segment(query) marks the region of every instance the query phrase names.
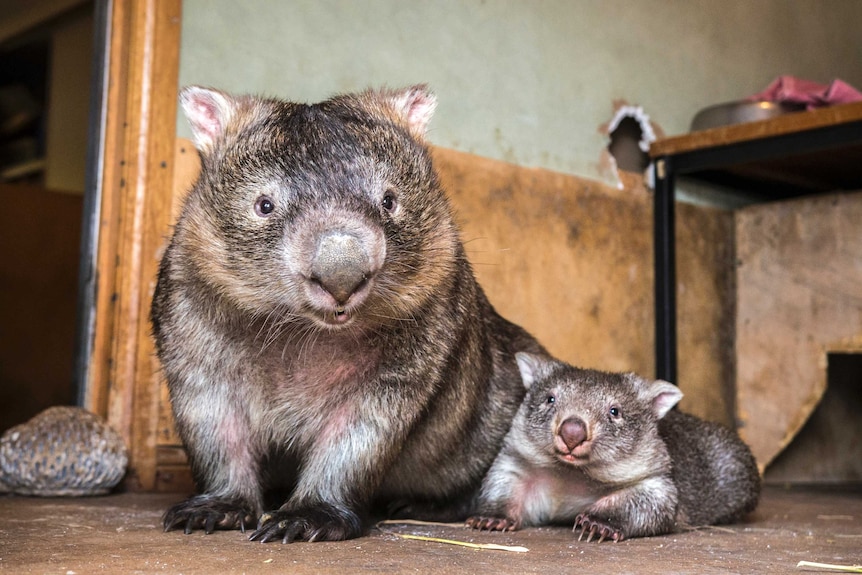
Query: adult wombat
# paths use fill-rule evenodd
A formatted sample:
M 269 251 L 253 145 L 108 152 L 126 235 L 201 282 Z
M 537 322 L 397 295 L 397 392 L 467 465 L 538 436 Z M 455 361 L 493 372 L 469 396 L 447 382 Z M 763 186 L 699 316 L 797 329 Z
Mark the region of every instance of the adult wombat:
M 168 381 L 173 411 L 201 493 L 171 508 L 164 517 L 165 529 L 246 528 L 268 505 L 284 505 L 261 518 L 252 540 L 341 540 L 363 534 L 373 502 L 461 513 L 493 460 L 524 393 L 513 354 L 520 350 L 544 352 L 525 331 L 498 316 L 475 280 L 423 138 L 436 101 L 424 86 L 341 95 L 313 105 L 229 94 L 200 87 L 184 88 L 180 98 L 202 160 L 201 176 L 190 191 L 161 266 L 151 314 L 157 348 Z M 275 502 L 269 496 L 280 492 L 286 497 Z
M 520 352 L 517 359 L 528 392 L 499 455 L 485 479 L 479 500 L 479 515 L 469 519 L 467 524 L 477 529 L 510 530 L 529 525 L 570 522 L 591 540 L 596 535 L 600 541 L 666 533 L 680 528 L 737 521 L 757 506 L 760 489 L 760 476 L 752 452 L 731 430 L 672 409 L 683 394 L 670 382 L 646 380 L 632 373 L 612 373 L 576 368 L 561 362 Z

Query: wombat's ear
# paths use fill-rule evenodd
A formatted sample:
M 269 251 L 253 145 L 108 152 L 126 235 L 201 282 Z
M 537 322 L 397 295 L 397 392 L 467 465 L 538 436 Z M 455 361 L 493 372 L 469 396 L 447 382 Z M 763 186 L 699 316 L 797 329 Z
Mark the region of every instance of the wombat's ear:
M 546 358 L 526 352 L 517 352 L 515 356 L 524 386 L 528 389 L 537 381 L 547 376 L 549 362 Z
M 656 380 L 649 385 L 649 393 L 651 397 L 652 410 L 658 419 L 663 418 L 671 408 L 672 408 L 682 399 L 683 395 L 679 388 L 671 383 L 663 380 Z
M 425 137 L 430 120 L 436 107 L 436 98 L 426 85 L 418 85 L 393 92 L 389 99 L 390 103 L 414 136 L 421 139 Z
M 215 143 L 224 133 L 237 108 L 235 100 L 227 94 L 213 89 L 196 86 L 189 86 L 182 89 L 180 99 L 182 107 L 191 127 L 196 148 L 200 151 L 206 153 L 211 151 Z

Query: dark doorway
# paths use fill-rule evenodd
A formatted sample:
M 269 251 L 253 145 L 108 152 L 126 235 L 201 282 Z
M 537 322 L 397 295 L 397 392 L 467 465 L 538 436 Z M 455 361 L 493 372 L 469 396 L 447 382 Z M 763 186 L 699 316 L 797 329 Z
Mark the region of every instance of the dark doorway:
M 49 406 L 74 404 L 78 400 L 74 376 L 81 236 L 85 197 L 85 180 L 93 38 L 93 2 L 55 3 L 50 7 L 24 2 L 0 3 L 0 19 L 5 23 L 0 35 L 0 203 L 0 321 L 0 432 L 26 420 Z

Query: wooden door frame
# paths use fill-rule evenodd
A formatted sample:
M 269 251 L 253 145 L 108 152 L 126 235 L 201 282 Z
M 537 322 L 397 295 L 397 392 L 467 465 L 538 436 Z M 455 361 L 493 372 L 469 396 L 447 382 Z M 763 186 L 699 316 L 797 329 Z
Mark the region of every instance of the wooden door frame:
M 181 20 L 181 0 L 97 0 L 97 37 L 91 129 L 88 180 L 89 221 L 85 223 L 82 255 L 77 378 L 80 405 L 103 416 L 124 438 L 130 451 L 130 472 L 125 483 L 130 489 L 153 490 L 156 480 L 156 431 L 158 420 L 160 375 L 150 334 L 149 310 L 160 255 L 165 243 L 170 223 L 173 176 Z

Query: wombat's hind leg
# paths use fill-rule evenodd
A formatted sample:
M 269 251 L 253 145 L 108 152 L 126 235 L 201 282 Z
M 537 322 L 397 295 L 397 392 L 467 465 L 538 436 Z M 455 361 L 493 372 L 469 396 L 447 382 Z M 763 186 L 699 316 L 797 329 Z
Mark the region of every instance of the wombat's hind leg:
M 519 524 L 514 520 L 504 517 L 495 517 L 473 516 L 466 519 L 466 525 L 473 529 L 493 531 L 514 531 L 519 528 Z
M 196 529 L 203 529 L 208 535 L 217 529 L 239 529 L 244 532 L 247 525 L 253 525 L 257 514 L 248 506 L 240 501 L 224 499 L 211 495 L 197 495 L 173 506 L 163 515 L 163 524 L 166 531 L 182 527 L 185 534 L 189 534 Z
M 339 541 L 359 537 L 364 531 L 363 520 L 351 510 L 337 508 L 325 502 L 312 506 L 287 510 L 280 510 L 264 513 L 261 517 L 257 529 L 248 539 L 255 541 L 266 542 L 280 540 L 284 543 L 290 543 L 296 541 Z
M 587 535 L 587 542 L 590 542 L 597 534 L 599 537 L 598 544 L 607 539 L 617 542 L 624 539 L 624 533 L 619 529 L 606 522 L 596 519 L 587 514 L 579 514 L 576 519 L 573 529 L 574 532 L 580 527 L 581 531 L 577 541 L 581 541 L 585 534 Z

